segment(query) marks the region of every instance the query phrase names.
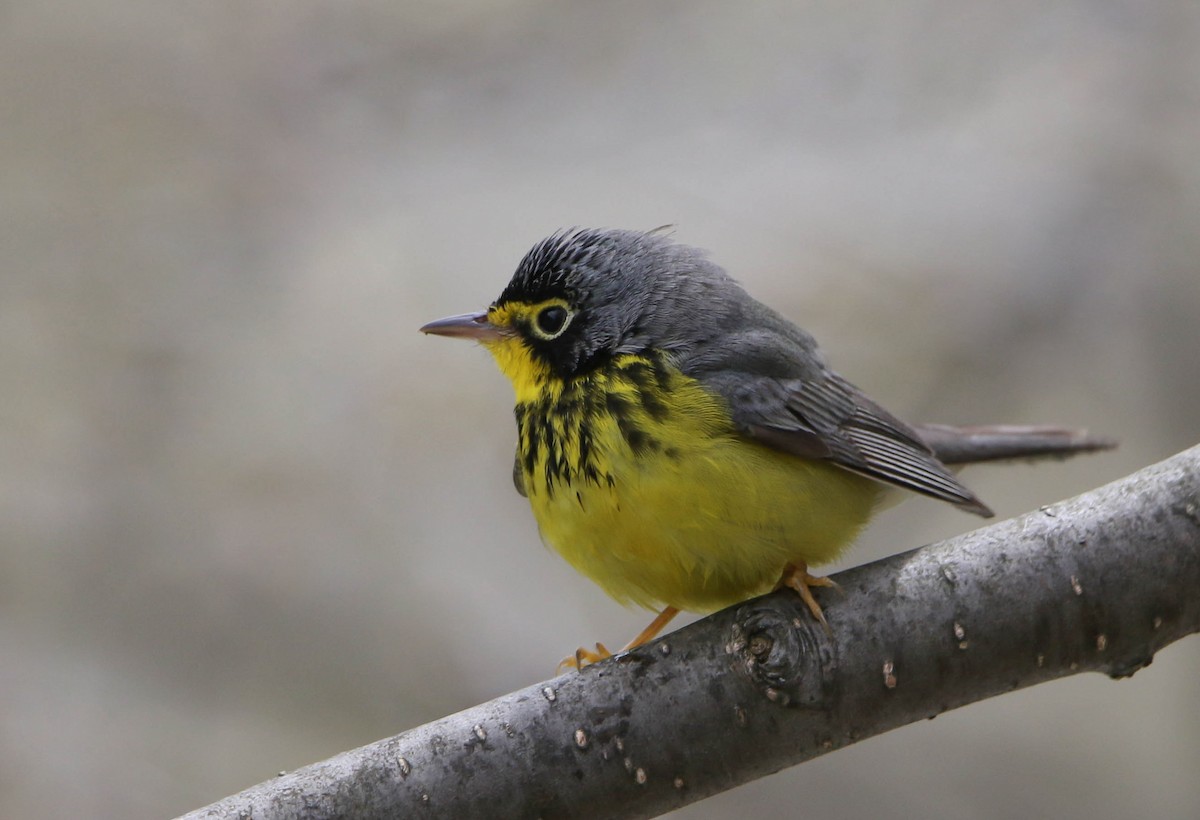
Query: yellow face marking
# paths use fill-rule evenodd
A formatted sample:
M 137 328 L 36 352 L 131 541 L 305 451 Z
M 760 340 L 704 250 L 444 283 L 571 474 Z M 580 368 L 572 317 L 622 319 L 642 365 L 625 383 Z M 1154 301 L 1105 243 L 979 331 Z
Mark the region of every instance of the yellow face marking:
M 534 355 L 521 333 L 537 326 L 535 320 L 538 313 L 548 307 L 561 307 L 570 311 L 569 305 L 562 299 L 554 298 L 533 304 L 517 302 L 511 302 L 491 306 L 487 313 L 489 324 L 509 330 L 498 340 L 484 342 L 496 361 L 499 368 L 511 381 L 518 403 L 529 402 L 551 390 L 556 392 L 561 390 L 561 383 L 553 375 L 548 365 Z

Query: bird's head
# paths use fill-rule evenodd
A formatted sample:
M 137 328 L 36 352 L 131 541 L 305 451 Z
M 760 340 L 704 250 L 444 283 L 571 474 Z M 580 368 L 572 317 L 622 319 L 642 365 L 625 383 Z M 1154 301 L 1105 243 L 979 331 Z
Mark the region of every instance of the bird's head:
M 669 354 L 686 349 L 710 336 L 714 315 L 724 303 L 722 291 L 737 287 L 722 269 L 705 259 L 701 251 L 674 243 L 660 231 L 642 232 L 621 230 L 577 229 L 556 233 L 534 246 L 521 261 L 509 284 L 485 312 L 450 317 L 426 324 L 421 330 L 430 334 L 477 339 L 490 349 L 502 371 L 512 380 L 520 401 L 527 391 L 537 392 L 553 380 L 568 381 L 592 370 L 619 355 L 657 350 Z

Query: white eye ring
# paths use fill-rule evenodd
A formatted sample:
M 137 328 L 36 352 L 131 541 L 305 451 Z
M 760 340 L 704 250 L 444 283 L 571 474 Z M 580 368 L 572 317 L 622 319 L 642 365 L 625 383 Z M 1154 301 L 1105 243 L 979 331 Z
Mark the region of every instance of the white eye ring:
M 570 324 L 574 314 L 566 305 L 556 302 L 552 302 L 539 308 L 535 314 L 530 325 L 532 332 L 540 339 L 549 341 L 559 337 L 567 328 Z

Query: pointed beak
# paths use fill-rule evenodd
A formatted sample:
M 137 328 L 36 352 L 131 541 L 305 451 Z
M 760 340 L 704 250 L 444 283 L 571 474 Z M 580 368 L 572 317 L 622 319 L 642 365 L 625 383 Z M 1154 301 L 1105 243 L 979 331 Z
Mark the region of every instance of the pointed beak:
M 419 328 L 422 333 L 450 337 L 467 338 L 485 342 L 498 340 L 505 335 L 505 328 L 490 323 L 487 318 L 487 314 L 482 312 L 458 315 L 435 320 Z

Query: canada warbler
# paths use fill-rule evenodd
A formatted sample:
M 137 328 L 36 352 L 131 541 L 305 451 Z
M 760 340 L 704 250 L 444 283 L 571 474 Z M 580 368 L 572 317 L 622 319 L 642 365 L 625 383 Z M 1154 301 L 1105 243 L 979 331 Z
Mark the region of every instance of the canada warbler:
M 578 229 L 553 234 L 526 254 L 508 285 L 486 311 L 433 321 L 420 329 L 425 333 L 474 339 L 486 346 L 514 387 L 518 433 L 513 478 L 519 492 L 528 497 L 543 540 L 615 598 L 662 611 L 625 649 L 652 639 L 679 610 L 710 612 L 780 585 L 796 589 L 818 621 L 829 628 L 809 588 L 832 583 L 808 574 L 807 567 L 835 559 L 863 527 L 889 484 L 939 499 L 984 517 L 993 514 L 945 464 L 1066 453 L 1109 447 L 1103 440 L 1063 428 L 908 426 L 828 367 L 811 336 L 747 294 L 725 271 L 696 249 L 675 243 L 660 232 Z M 609 655 L 599 643 L 596 650 L 576 652 L 576 666 Z

